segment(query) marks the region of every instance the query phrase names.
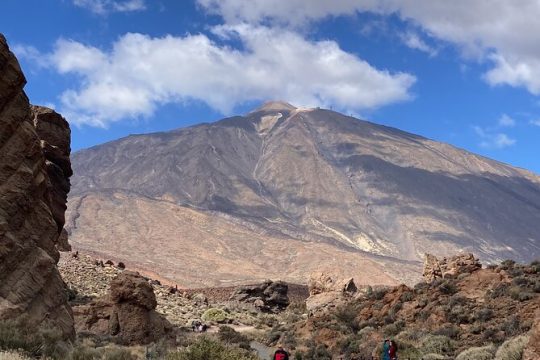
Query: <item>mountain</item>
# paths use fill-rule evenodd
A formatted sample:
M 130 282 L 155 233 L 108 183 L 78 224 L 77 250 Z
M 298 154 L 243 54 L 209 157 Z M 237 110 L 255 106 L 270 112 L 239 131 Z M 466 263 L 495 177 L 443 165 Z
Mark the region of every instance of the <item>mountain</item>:
M 323 109 L 301 109 L 282 102 L 270 102 L 246 115 L 168 132 L 131 136 L 75 153 L 72 159 L 74 172 L 67 216 L 71 242 L 77 249 L 129 262 L 134 266 L 173 281 L 192 286 L 235 283 L 278 277 L 291 281 L 305 282 L 311 270 L 324 270 L 340 276 L 353 275 L 358 282 L 388 284 L 416 279 L 420 272 L 419 262 L 426 251 L 442 257 L 460 251 L 475 252 L 482 260 L 493 261 L 509 258 L 528 262 L 540 255 L 540 177 L 530 172 L 473 154 L 446 144 Z

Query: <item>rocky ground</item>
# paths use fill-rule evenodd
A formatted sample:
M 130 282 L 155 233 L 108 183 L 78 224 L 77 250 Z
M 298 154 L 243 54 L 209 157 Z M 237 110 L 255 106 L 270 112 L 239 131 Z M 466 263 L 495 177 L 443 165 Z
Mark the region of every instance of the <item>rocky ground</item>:
M 154 291 L 157 302 L 157 312 L 161 313 L 174 325 L 181 327 L 190 327 L 193 320 L 201 319 L 205 311 L 214 308 L 223 309 L 230 314 L 230 323 L 239 327 L 246 326 L 259 325 L 269 314 L 261 314 L 255 306 L 229 299 L 240 287 L 231 287 L 195 289 L 183 289 L 162 284 L 156 280 L 148 279 Z M 62 253 L 58 266 L 62 277 L 70 289 L 72 305 L 76 306 L 86 304 L 96 299 L 102 298 L 108 293 L 111 281 L 124 271 L 123 266 L 106 259 L 98 259 L 90 256 L 71 252 L 73 253 Z M 289 298 L 291 303 L 302 303 L 309 295 L 306 286 L 289 284 Z

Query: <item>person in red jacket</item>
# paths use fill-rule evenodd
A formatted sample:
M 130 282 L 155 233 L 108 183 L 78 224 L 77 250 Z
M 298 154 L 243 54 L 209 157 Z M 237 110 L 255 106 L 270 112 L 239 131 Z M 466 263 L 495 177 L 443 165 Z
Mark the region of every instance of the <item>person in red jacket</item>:
M 397 348 L 396 344 L 393 340 L 391 341 L 390 342 L 390 346 L 389 351 L 390 359 L 393 360 L 397 360 Z
M 278 346 L 278 348 L 274 354 L 273 360 L 289 360 L 289 354 L 284 350 L 282 346 Z

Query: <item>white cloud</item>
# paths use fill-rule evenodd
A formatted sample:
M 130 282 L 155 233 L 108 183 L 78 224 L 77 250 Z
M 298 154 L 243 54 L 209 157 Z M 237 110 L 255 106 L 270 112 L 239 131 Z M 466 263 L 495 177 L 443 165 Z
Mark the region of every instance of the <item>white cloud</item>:
M 538 126 L 540 127 L 540 119 L 536 119 L 538 120 L 530 120 L 529 122 L 531 125 Z
M 418 50 L 426 53 L 432 56 L 436 56 L 438 52 L 436 49 L 428 45 L 416 32 L 408 31 L 400 36 L 404 44 L 409 48 Z
M 480 141 L 479 145 L 484 148 L 491 149 L 501 149 L 512 146 L 516 143 L 515 139 L 509 137 L 507 134 L 499 132 L 493 132 L 489 129 L 486 129 L 478 126 L 474 126 L 473 129 L 479 137 Z
M 418 0 L 311 0 L 308 7 L 304 0 L 198 0 L 199 4 L 211 12 L 221 14 L 227 23 L 248 22 L 252 23 L 271 22 L 279 22 L 290 27 L 331 16 L 353 15 L 359 12 L 371 12 L 384 15 L 395 14 L 421 29 L 431 37 L 449 42 L 459 47 L 465 58 L 474 58 L 490 62 L 492 67 L 484 76 L 489 85 L 506 85 L 523 87 L 535 95 L 540 95 L 540 20 L 540 2 L 536 0 L 509 1 L 505 0 L 460 0 L 450 1 L 436 0 L 432 1 Z
M 498 123 L 498 125 L 501 127 L 513 127 L 517 124 L 516 123 L 515 119 L 512 118 L 506 114 L 504 114 L 499 118 Z
M 73 0 L 73 4 L 79 7 L 85 8 L 97 14 L 103 15 L 112 12 L 125 12 L 140 11 L 146 9 L 146 5 L 145 0 Z
M 59 110 L 74 123 L 101 126 L 124 119 L 151 116 L 158 106 L 167 103 L 181 103 L 188 100 L 198 100 L 225 114 L 230 113 L 237 105 L 254 100 L 283 99 L 300 106 L 333 106 L 339 109 L 363 110 L 410 99 L 409 89 L 415 81 L 414 76 L 404 73 L 392 73 L 374 68 L 365 61 L 344 51 L 333 41 L 308 41 L 296 33 L 284 30 L 239 25 L 215 27 L 213 31 L 225 45 L 216 44 L 203 34 L 180 37 L 168 36 L 157 38 L 139 34 L 127 34 L 119 38 L 107 51 L 69 40 L 59 40 L 52 53 L 43 56 L 51 67 L 62 74 L 75 74 L 79 85 L 65 91 L 61 96 Z M 241 41 L 243 51 L 226 45 L 231 40 Z

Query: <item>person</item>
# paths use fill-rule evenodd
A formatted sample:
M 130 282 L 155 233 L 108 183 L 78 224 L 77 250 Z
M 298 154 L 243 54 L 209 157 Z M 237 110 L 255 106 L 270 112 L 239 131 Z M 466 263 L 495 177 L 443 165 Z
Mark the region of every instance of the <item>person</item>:
M 381 360 L 390 360 L 390 341 L 389 339 L 385 339 L 383 344 L 382 355 Z
M 390 340 L 389 356 L 390 360 L 397 360 L 397 347 L 396 343 L 392 340 L 391 342 Z
M 289 360 L 289 354 L 285 351 L 281 345 L 278 345 L 278 347 L 274 354 L 273 359 L 274 360 Z

